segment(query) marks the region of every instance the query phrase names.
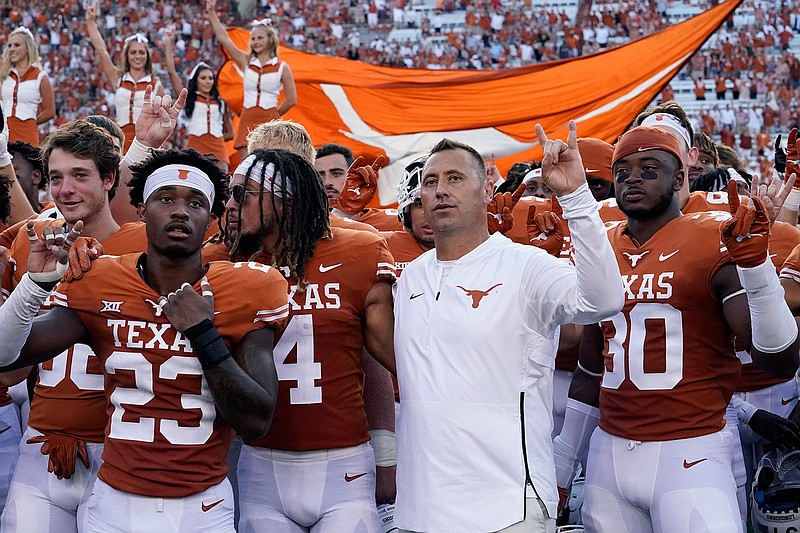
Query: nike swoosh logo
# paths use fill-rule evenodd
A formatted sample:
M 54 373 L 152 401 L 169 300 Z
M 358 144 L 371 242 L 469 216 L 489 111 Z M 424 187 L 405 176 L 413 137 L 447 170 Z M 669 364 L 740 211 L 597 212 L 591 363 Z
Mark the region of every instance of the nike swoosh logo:
M 208 504 L 203 503 L 201 506 L 203 512 L 207 512 L 211 509 L 219 504 L 224 501 L 224 498 L 215 502 Z
M 339 263 L 328 266 L 325 266 L 321 264 L 320 263 L 319 269 L 320 273 L 324 273 L 339 267 L 342 266 L 342 263 Z
M 677 250 L 667 255 L 666 255 L 662 253 L 659 256 L 659 261 L 661 262 L 665 261 L 679 252 L 679 250 Z
M 410 295 L 410 300 L 412 300 L 421 296 L 425 293 L 423 292 L 424 293 L 414 294 Z
M 707 458 L 703 458 L 695 461 L 689 462 L 687 462 L 684 458 L 683 466 L 686 470 L 698 464 L 707 460 Z
M 363 473 L 352 476 L 347 475 L 345 472 L 344 479 L 348 483 L 353 481 L 366 475 L 367 473 L 365 472 Z
M 1 434 L 9 430 L 13 426 L 9 426 L 2 429 L 0 429 L 0 434 Z M 784 405 L 786 405 L 785 403 Z
M 785 406 L 792 402 L 793 401 L 798 399 L 798 397 L 796 396 L 794 397 L 787 399 L 789 400 L 783 399 L 781 401 L 782 405 Z
M 653 147 L 642 147 L 638 148 L 637 152 L 642 152 L 652 150 L 663 150 L 663 148 L 655 146 Z
M 585 173 L 590 173 L 599 172 L 599 169 L 591 169 L 587 167 L 585 169 Z

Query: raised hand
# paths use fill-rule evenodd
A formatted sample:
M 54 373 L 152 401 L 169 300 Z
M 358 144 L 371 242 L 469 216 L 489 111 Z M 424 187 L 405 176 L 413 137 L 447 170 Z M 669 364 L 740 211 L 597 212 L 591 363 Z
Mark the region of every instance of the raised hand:
M 102 244 L 94 238 L 81 236 L 77 238 L 73 246 L 70 247 L 68 253 L 68 268 L 60 280 L 66 282 L 81 278 L 83 273 L 89 271 L 91 267 L 91 261 L 103 255 L 104 251 Z
M 89 24 L 96 24 L 96 7 L 93 5 L 86 8 L 86 22 Z
M 177 99 L 173 103 L 171 95 L 158 96 L 153 94 L 153 87 L 149 84 L 145 90 L 143 106 L 135 125 L 135 139 L 147 147 L 158 149 L 171 136 L 177 123 L 178 116 L 184 108 L 188 92 L 185 88 L 181 90 Z
M 28 271 L 34 281 L 44 283 L 56 283 L 67 270 L 68 250 L 80 235 L 83 225 L 82 221 L 76 222 L 67 234 L 62 227 L 53 228 L 48 226 L 43 229 L 41 238 L 37 235 L 34 226 L 34 220 L 26 223 L 26 230 L 30 243 L 30 251 L 28 259 Z
M 492 234 L 499 231 L 504 234 L 513 227 L 513 209 L 524 193 L 526 189 L 525 183 L 521 183 L 514 192 L 496 193 L 493 198 L 487 206 L 487 217 L 489 233 Z
M 554 194 L 552 198 L 551 210 L 537 209 L 536 204 L 531 204 L 528 210 L 528 214 L 526 226 L 530 244 L 544 250 L 555 257 L 560 257 L 564 242 L 564 237 L 565 233 L 562 209 Z
M 741 204 L 735 181 L 730 180 L 727 188 L 731 218 L 721 223 L 721 238 L 735 262 L 740 268 L 748 268 L 758 266 L 768 259 L 769 220 L 763 204 L 757 196 L 751 198 L 749 204 Z
M 350 214 L 356 214 L 363 210 L 376 194 L 378 185 L 378 172 L 386 159 L 381 155 L 369 166 L 360 166 L 364 159 L 360 156 L 353 162 L 348 170 L 348 174 L 342 191 L 338 198 L 330 201 L 330 206 Z
M 542 170 L 542 179 L 557 196 L 563 196 L 575 191 L 586 182 L 584 170 L 577 143 L 577 127 L 574 121 L 570 121 L 568 138 L 566 143 L 560 139 L 550 140 L 541 125 L 537 123 L 535 129 L 539 142 L 543 149 Z
M 216 14 L 216 0 L 206 0 L 205 3 L 206 12 L 209 14 Z
M 206 278 L 202 278 L 201 283 L 202 296 L 188 283 L 184 283 L 178 290 L 160 298 L 159 303 L 164 314 L 175 329 L 182 333 L 206 319 L 213 321 L 214 311 L 214 299 L 212 289 Z
M 763 203 L 771 224 L 773 224 L 777 218 L 785 201 L 796 182 L 796 176 L 793 174 L 784 181 L 778 178 L 772 177 L 759 178 L 758 175 L 754 175 L 751 184 L 751 197 L 758 196 Z

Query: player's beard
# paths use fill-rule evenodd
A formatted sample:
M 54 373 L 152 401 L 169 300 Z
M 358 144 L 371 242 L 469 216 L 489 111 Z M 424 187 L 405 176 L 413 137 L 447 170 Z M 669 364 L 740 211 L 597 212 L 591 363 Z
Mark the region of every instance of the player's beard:
M 259 233 L 251 232 L 240 232 L 237 251 L 237 256 L 244 257 L 250 257 L 259 251 L 263 238 Z
M 631 206 L 625 207 L 622 202 L 618 202 L 618 206 L 623 213 L 630 218 L 638 220 L 650 220 L 658 217 L 669 209 L 675 196 L 674 191 L 670 191 L 661 196 L 656 204 L 649 207 L 641 207 L 635 204 Z

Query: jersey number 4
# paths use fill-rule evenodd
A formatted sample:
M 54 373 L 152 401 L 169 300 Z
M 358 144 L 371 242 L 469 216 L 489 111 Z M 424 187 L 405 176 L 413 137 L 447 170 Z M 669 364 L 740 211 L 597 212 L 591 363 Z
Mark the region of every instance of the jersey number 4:
M 291 404 L 317 404 L 322 403 L 322 388 L 316 385 L 316 380 L 321 379 L 322 367 L 321 363 L 314 361 L 313 315 L 293 315 L 283 334 L 273 350 L 274 359 L 279 381 L 293 381 L 297 384 L 289 390 Z M 295 362 L 286 362 L 294 349 L 296 355 Z
M 627 374 L 631 382 L 640 390 L 670 390 L 678 384 L 683 376 L 683 345 L 682 312 L 669 304 L 641 302 L 633 306 L 629 314 L 630 320 L 630 329 L 624 313 L 619 313 L 601 324 L 608 337 L 609 331 L 613 329 L 613 337 L 608 338 L 608 357 L 606 361 L 606 370 L 602 379 L 602 387 L 616 390 L 626 380 L 626 358 L 627 360 Z M 648 372 L 644 369 L 647 361 L 665 368 L 662 372 Z M 663 334 L 663 342 L 656 342 L 648 338 L 648 327 L 654 335 L 659 329 Z M 627 340 L 627 356 L 623 343 Z

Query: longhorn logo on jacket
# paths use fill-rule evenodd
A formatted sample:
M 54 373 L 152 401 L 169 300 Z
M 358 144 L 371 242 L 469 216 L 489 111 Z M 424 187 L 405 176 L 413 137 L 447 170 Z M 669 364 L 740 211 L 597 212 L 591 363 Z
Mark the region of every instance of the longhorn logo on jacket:
M 484 297 L 488 296 L 491 291 L 496 288 L 502 285 L 502 283 L 498 283 L 488 289 L 484 291 L 480 290 L 474 290 L 466 289 L 460 285 L 456 286 L 467 294 L 466 295 L 472 298 L 472 308 L 478 308 L 481 301 Z

